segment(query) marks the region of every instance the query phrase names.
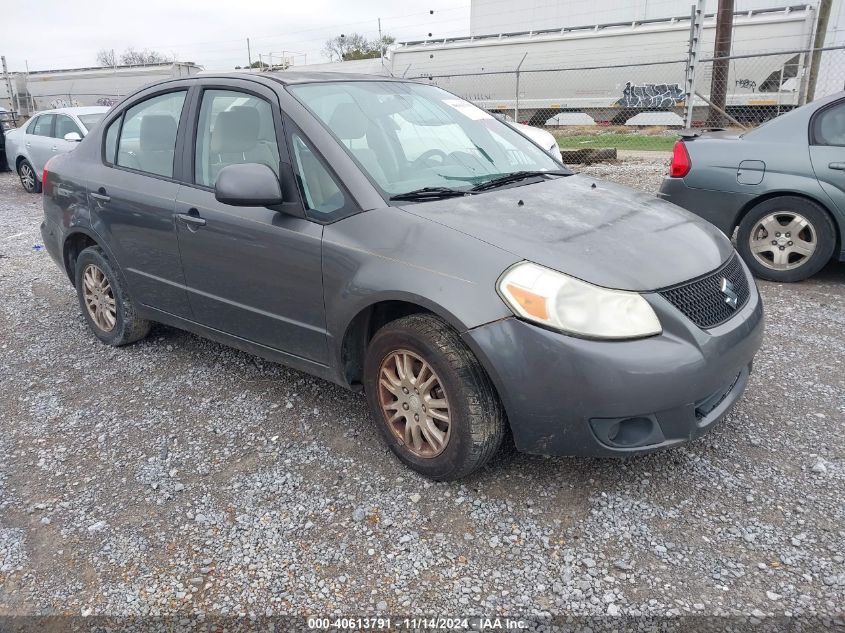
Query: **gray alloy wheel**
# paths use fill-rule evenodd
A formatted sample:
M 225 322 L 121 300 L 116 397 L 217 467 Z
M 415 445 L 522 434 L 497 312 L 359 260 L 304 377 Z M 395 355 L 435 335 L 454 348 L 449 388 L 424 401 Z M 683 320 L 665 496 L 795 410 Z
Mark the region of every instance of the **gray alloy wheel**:
M 799 196 L 780 196 L 760 202 L 746 213 L 740 222 L 736 240 L 736 247 L 753 274 L 758 278 L 787 283 L 803 280 L 819 272 L 832 257 L 836 246 L 836 228 L 831 217 L 824 208 L 813 201 Z
M 749 238 L 750 251 L 758 262 L 767 268 L 778 271 L 792 270 L 805 264 L 814 254 L 817 244 L 817 233 L 812 223 L 802 215 L 793 211 L 785 210 L 772 213 L 764 217 L 757 222 Z
M 25 190 L 29 193 L 36 193 L 40 192 L 41 186 L 36 176 L 35 171 L 31 164 L 27 160 L 23 160 L 20 165 L 18 171 L 21 183 Z

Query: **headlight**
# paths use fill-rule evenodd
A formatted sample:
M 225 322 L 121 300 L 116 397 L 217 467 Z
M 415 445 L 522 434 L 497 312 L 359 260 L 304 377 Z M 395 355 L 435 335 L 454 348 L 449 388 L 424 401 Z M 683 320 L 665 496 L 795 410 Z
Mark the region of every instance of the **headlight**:
M 638 293 L 602 288 L 529 262 L 523 262 L 508 269 L 498 281 L 498 292 L 517 316 L 573 335 L 590 338 L 613 339 L 625 339 L 645 337 L 661 333 L 662 327 L 654 311 L 646 300 Z

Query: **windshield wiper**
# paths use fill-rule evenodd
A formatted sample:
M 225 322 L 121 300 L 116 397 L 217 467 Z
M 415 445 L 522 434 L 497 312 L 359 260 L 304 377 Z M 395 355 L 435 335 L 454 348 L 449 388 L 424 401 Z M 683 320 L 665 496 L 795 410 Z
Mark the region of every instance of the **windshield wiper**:
M 566 176 L 571 175 L 571 172 L 562 170 L 538 171 L 519 171 L 506 174 L 496 177 L 473 186 L 470 191 L 482 191 L 494 188 L 522 180 L 532 177 L 549 176 Z
M 396 194 L 390 197 L 390 200 L 417 200 L 436 199 L 454 197 L 460 197 L 470 195 L 470 191 L 444 187 L 425 187 L 404 193 Z

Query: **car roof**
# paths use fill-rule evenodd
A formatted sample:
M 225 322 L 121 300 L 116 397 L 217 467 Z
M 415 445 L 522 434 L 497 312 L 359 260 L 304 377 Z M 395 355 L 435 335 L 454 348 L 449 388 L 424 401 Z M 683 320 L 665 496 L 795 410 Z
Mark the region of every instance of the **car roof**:
M 330 72 L 282 71 L 276 72 L 260 72 L 256 73 L 242 72 L 203 73 L 202 75 L 193 75 L 188 79 L 197 80 L 220 78 L 231 78 L 255 80 L 260 79 L 271 80 L 286 85 L 309 83 L 323 83 L 343 81 L 385 81 L 406 82 L 410 80 L 390 76 L 358 73 Z M 175 78 L 175 80 L 186 78 Z
M 39 111 L 32 116 L 44 114 L 53 114 L 57 113 L 68 114 L 79 116 L 79 115 L 103 113 L 107 112 L 111 108 L 107 106 L 77 106 L 73 107 L 65 107 Z

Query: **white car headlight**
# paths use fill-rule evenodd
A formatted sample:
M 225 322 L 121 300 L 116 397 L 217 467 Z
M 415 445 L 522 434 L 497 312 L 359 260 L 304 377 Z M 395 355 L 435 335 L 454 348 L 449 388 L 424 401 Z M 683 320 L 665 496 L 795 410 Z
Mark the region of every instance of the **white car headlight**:
M 662 332 L 660 321 L 651 306 L 639 293 L 606 289 L 529 262 L 522 262 L 508 269 L 499 279 L 498 292 L 516 315 L 528 320 L 580 337 L 607 339 L 626 339 L 652 336 Z

